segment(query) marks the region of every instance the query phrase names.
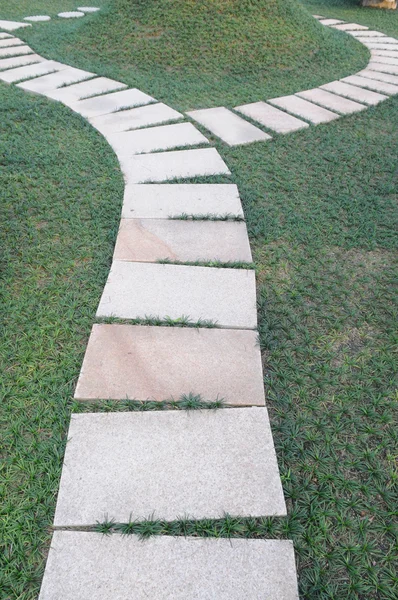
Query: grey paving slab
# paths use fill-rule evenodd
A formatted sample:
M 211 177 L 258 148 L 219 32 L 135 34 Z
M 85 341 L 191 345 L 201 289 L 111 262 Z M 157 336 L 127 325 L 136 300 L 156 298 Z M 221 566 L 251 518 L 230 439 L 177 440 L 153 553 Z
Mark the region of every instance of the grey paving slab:
M 300 97 L 313 102 L 333 111 L 346 115 L 355 113 L 363 110 L 367 108 L 364 104 L 360 104 L 351 100 L 342 97 L 320 88 L 304 91 L 297 94 Z
M 393 75 L 376 71 L 366 69 L 356 74 L 369 79 L 373 79 L 396 85 L 398 85 L 398 75 Z
M 4 32 L 0 32 L 0 39 L 12 38 L 14 37 L 10 34 Z
M 54 522 L 55 527 L 91 525 L 111 518 L 119 522 L 145 519 L 151 516 L 166 520 L 174 520 L 184 515 L 197 519 L 222 517 L 226 513 L 242 516 L 286 515 L 286 510 L 266 407 L 252 407 L 194 411 L 157 411 L 75 414 L 71 418 Z
M 6 48 L 0 48 L 0 58 L 3 58 L 16 56 L 20 56 L 33 53 L 33 51 L 29 46 L 25 45 L 17 45 L 19 46 L 15 46 Z
M 340 24 L 344 23 L 343 22 L 343 21 L 336 19 L 321 19 L 320 21 L 322 25 L 329 26 Z
M 188 115 L 226 143 L 231 146 L 247 144 L 258 141 L 264 141 L 272 138 L 261 130 L 224 107 L 216 107 L 214 108 L 198 110 L 187 112 Z
M 368 42 L 363 45 L 366 45 L 369 49 L 384 50 L 398 50 L 398 43 L 394 45 L 395 44 L 390 44 L 384 43 L 386 44 L 380 43 L 374 43 L 372 39 L 372 42 Z
M 19 39 L 20 38 L 10 37 L 11 38 L 1 39 L 0 42 L 0 48 L 17 46 L 26 44 L 25 43 L 25 42 Z
M 384 72 L 392 74 L 398 75 L 398 65 L 387 64 L 383 64 L 378 62 L 369 62 L 367 69 L 370 70 Z
M 78 11 L 68 11 L 66 12 L 61 12 L 56 16 L 63 18 L 79 18 L 84 16 L 86 15 L 82 12 Z
M 130 159 L 129 168 L 124 171 L 127 184 L 136 183 L 159 182 L 179 178 L 189 178 L 201 176 L 207 176 L 223 174 L 230 174 L 230 171 L 215 148 L 204 149 L 184 150 L 161 153 L 150 155 L 135 156 Z
M 144 105 L 154 101 L 152 97 L 137 89 L 133 88 L 104 95 L 79 101 L 73 104 L 73 110 L 78 113 L 87 118 L 115 112 L 125 108 L 129 108 L 141 105 Z
M 398 86 L 388 83 L 355 75 L 343 79 L 342 81 L 378 92 L 389 95 L 394 95 L 398 93 Z
M 0 20 L 0 29 L 2 29 L 8 31 L 12 31 L 17 30 L 17 29 L 31 26 L 31 24 L 29 23 L 25 23 L 13 21 L 4 20 Z
M 268 102 L 309 121 L 314 124 L 318 124 L 332 121 L 340 117 L 339 115 L 305 100 L 295 95 L 281 97 L 268 100 Z
M 371 43 L 374 44 L 381 44 L 385 45 L 394 44 L 398 44 L 398 39 L 397 39 L 390 37 L 384 36 L 380 33 L 380 37 L 373 37 L 369 38 L 363 35 L 358 35 L 356 36 L 358 40 L 365 44 Z
M 393 51 L 385 50 L 371 50 L 371 57 L 376 56 L 384 56 L 394 58 L 398 58 L 398 49 L 396 50 L 391 50 Z
M 157 103 L 140 107 L 108 114 L 88 119 L 90 123 L 98 130 L 105 135 L 159 124 L 182 119 L 183 115 L 165 104 L 161 103 Z
M 216 322 L 220 327 L 239 328 L 255 328 L 257 324 L 255 274 L 252 270 L 228 268 L 221 268 L 114 261 L 111 268 L 97 311 L 97 317 L 116 317 L 128 319 L 143 318 L 149 315 L 175 319 L 186 316 L 195 321 L 202 319 Z
M 345 97 L 370 105 L 375 105 L 387 99 L 387 96 L 365 89 L 359 87 L 342 81 L 333 81 L 320 87 L 326 90 Z
M 205 401 L 213 401 L 217 398 L 223 398 L 226 404 L 241 406 L 255 405 L 265 406 L 261 355 L 257 340 L 257 332 L 249 330 L 136 326 L 116 324 L 93 325 L 75 393 L 76 400 L 114 399 L 119 400 L 128 399 L 161 401 L 171 398 L 179 399 L 182 394 L 200 394 Z
M 243 218 L 243 211 L 237 186 L 233 184 L 132 184 L 125 187 L 124 199 L 122 213 L 122 218 L 141 218 L 150 219 L 175 217 L 183 214 L 194 215 L 215 215 L 220 216 L 229 215 Z
M 51 20 L 51 17 L 47 15 L 33 15 L 35 16 L 30 16 L 24 17 L 24 20 L 34 22 L 43 22 Z
M 99 7 L 89 6 L 90 7 L 85 6 L 83 7 L 77 7 L 77 10 L 86 13 L 91 13 L 99 11 L 100 9 Z
M 117 534 L 107 537 L 94 533 L 66 531 L 55 531 L 53 536 L 39 600 L 111 600 L 208 600 L 212 599 L 223 600 L 261 599 L 272 600 L 298 600 L 297 579 L 293 544 L 288 540 L 274 540 L 210 539 L 157 536 L 143 542 L 136 536 L 123 537 Z
M 264 126 L 280 134 L 284 134 L 303 129 L 309 127 L 308 123 L 301 120 L 264 102 L 259 102 L 239 106 L 234 109 L 258 122 Z
M 127 158 L 126 167 L 128 168 L 130 156 L 137 154 L 149 153 L 158 150 L 166 150 L 186 146 L 193 146 L 210 143 L 206 137 L 200 132 L 190 123 L 178 123 L 180 124 L 165 125 L 137 130 L 106 135 L 107 140 L 113 148 L 122 164 Z
M 190 221 L 163 219 L 122 219 L 115 246 L 114 260 L 121 260 L 139 262 L 155 262 L 161 259 L 166 259 L 182 261 L 211 261 L 218 260 L 224 262 L 251 262 L 252 258 L 247 231 L 245 223 L 216 221 Z
M 371 30 L 367 29 L 369 30 L 363 31 L 353 31 L 352 30 L 351 35 L 358 38 L 371 38 L 386 37 L 385 34 L 381 33 L 377 31 Z
M 18 87 L 28 91 L 44 95 L 46 95 L 53 90 L 62 86 L 70 84 L 87 79 L 93 76 L 95 74 L 75 68 L 69 67 L 58 72 L 50 74 L 28 81 L 18 84 Z
M 386 65 L 391 65 L 398 66 L 398 57 L 388 57 L 376 54 L 372 54 L 371 61 L 369 64 L 369 69 L 371 69 L 373 64 L 376 63 L 380 63 Z
M 46 60 L 37 54 L 33 53 L 35 54 L 30 54 L 22 56 L 13 57 L 11 58 L 0 59 L 0 71 L 13 68 L 25 65 L 32 64 Z
M 85 81 L 52 91 L 47 95 L 53 99 L 58 100 L 69 106 L 81 99 L 116 90 L 126 88 L 126 84 L 104 77 L 100 77 L 86 81 Z
M 359 24 L 353 23 L 340 23 L 342 24 L 332 25 L 331 27 L 338 30 L 345 31 L 353 31 L 360 30 L 365 31 L 363 30 L 368 30 L 368 27 Z
M 0 73 L 0 79 L 9 83 L 15 82 L 62 70 L 69 67 L 64 64 L 49 60 L 50 61 L 43 60 L 43 61 L 33 64 L 23 66 L 1 72 Z

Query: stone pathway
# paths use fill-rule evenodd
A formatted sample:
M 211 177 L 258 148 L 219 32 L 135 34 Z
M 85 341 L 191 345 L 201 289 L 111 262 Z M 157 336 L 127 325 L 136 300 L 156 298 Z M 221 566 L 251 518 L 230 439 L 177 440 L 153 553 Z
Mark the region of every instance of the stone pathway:
M 180 598 L 186 600 L 215 597 L 226 600 L 241 597 L 298 600 L 293 545 L 288 541 L 164 538 L 140 542 L 135 536 L 103 535 L 83 532 L 86 527 L 111 518 L 123 523 L 133 519 L 221 518 L 226 512 L 243 517 L 286 516 L 286 509 L 265 401 L 261 355 L 258 343 L 255 280 L 249 241 L 237 187 L 232 183 L 178 183 L 174 180 L 230 175 L 230 171 L 215 148 L 206 148 L 210 141 L 191 123 L 184 121 L 183 115 L 139 90 L 127 88 L 124 84 L 41 57 L 18 39 L 4 33 L 0 66 L 0 80 L 64 104 L 85 118 L 105 136 L 118 158 L 126 183 L 120 227 L 113 262 L 96 317 L 115 317 L 128 322 L 94 324 L 75 392 L 76 402 L 134 399 L 160 401 L 193 394 L 207 401 L 223 400 L 226 406 L 218 410 L 90 413 L 72 415 L 54 523 L 55 529 L 39 600 L 86 600 L 94 598 Z M 270 137 L 230 111 L 220 110 L 224 122 L 240 130 L 231 133 L 230 143 Z M 136 325 L 137 318 L 147 322 L 149 317 L 178 324 L 194 323 L 196 327 Z M 296 119 L 287 115 L 280 127 L 297 127 Z

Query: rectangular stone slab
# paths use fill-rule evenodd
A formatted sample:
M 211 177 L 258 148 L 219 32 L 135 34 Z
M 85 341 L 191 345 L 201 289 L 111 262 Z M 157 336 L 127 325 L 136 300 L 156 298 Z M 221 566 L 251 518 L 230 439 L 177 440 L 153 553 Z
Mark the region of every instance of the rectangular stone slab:
M 150 315 L 165 318 L 177 319 L 186 316 L 195 321 L 201 319 L 214 321 L 219 327 L 242 328 L 255 328 L 257 323 L 255 277 L 254 271 L 243 269 L 233 269 L 176 265 L 139 263 L 131 263 L 114 260 L 96 313 L 98 317 L 116 317 L 128 319 L 144 318 Z
M 160 182 L 178 178 L 192 178 L 200 176 L 206 176 L 224 174 L 230 174 L 230 171 L 215 148 L 199 149 L 174 151 L 149 155 L 135 156 L 130 159 L 129 167 L 123 169 L 126 179 L 126 184 L 135 183 Z
M 144 105 L 154 101 L 154 98 L 137 89 L 133 88 L 104 95 L 79 101 L 73 104 L 73 110 L 78 113 L 87 118 L 115 112 L 125 108 L 129 108 L 141 105 Z
M 360 35 L 356 36 L 358 40 L 362 43 L 366 45 L 369 43 L 376 44 L 382 44 L 386 45 L 391 44 L 398 44 L 398 39 L 391 37 L 383 36 L 381 33 L 380 37 L 375 37 L 369 38 L 362 36 L 364 35 L 358 34 Z
M 360 72 L 359 71 L 358 75 L 365 77 L 369 79 L 374 79 L 376 80 L 394 84 L 394 85 L 398 85 L 398 76 L 380 72 L 368 70 L 364 70 Z
M 265 133 L 250 123 L 233 113 L 225 107 L 214 107 L 216 108 L 205 109 L 187 112 L 188 115 L 226 143 L 231 146 L 240 145 L 271 139 L 271 136 Z
M 342 114 L 352 114 L 364 110 L 366 106 L 334 94 L 319 88 L 300 92 L 296 95 L 298 96 L 315 103 Z
M 90 123 L 98 130 L 102 133 L 107 135 L 111 133 L 115 133 L 163 123 L 164 122 L 179 120 L 183 118 L 183 115 L 163 103 L 156 103 L 128 110 L 124 110 L 88 119 Z
M 218 260 L 224 262 L 251 262 L 252 260 L 248 236 L 245 223 L 216 221 L 192 221 L 161 219 L 122 219 L 115 246 L 114 260 L 121 260 L 139 262 L 156 262 L 160 259 L 166 259 L 182 261 L 213 261 Z
M 0 48 L 7 47 L 11 47 L 25 44 L 25 42 L 18 38 L 9 37 L 11 38 L 2 39 L 2 41 L 0 38 Z
M 385 57 L 398 58 L 398 50 L 394 50 L 390 51 L 386 50 L 371 50 L 371 56 L 372 58 L 377 56 L 379 57 L 383 56 Z
M 370 62 L 367 67 L 367 69 L 382 72 L 398 75 L 398 67 L 397 65 L 387 64 L 383 64 L 379 62 Z
M 339 81 L 336 81 L 320 86 L 324 89 L 348 98 L 354 99 L 369 105 L 377 105 L 382 101 L 387 99 L 387 96 L 346 83 L 348 82 Z
M 35 54 L 31 54 L 3 59 L 0 60 L 0 70 L 10 69 L 21 66 L 40 62 L 46 60 L 39 55 L 34 53 Z
M 122 218 L 165 218 L 179 216 L 183 214 L 196 215 L 229 215 L 243 218 L 243 211 L 237 186 L 233 184 L 132 184 L 125 187 L 124 199 L 122 213 Z
M 14 69 L 10 69 L 0 73 L 0 79 L 6 82 L 10 83 L 32 78 L 65 69 L 68 66 L 55 61 L 47 60 L 49 61 L 42 61 L 34 64 L 22 66 Z
M 240 106 L 235 109 L 256 121 L 260 123 L 264 126 L 280 134 L 284 134 L 310 127 L 309 124 L 270 105 L 262 101 Z
M 53 90 L 62 86 L 70 84 L 87 79 L 93 76 L 95 74 L 71 67 L 69 67 L 58 72 L 47 75 L 28 81 L 18 84 L 19 87 L 25 90 L 40 94 L 46 95 Z
M 359 76 L 350 76 L 343 79 L 343 81 L 349 83 L 378 92 L 389 95 L 394 95 L 398 93 L 398 86 L 392 85 L 392 84 L 379 81 Z
M 33 51 L 29 46 L 25 45 L 21 45 L 19 46 L 7 48 L 0 48 L 0 56 L 1 58 L 6 57 L 19 56 L 27 54 L 33 53 Z
M 343 21 L 335 19 L 323 19 L 319 21 L 321 22 L 320 23 L 326 26 L 330 26 L 339 24 L 343 23 Z
M 392 44 L 387 44 L 375 43 L 374 44 L 373 39 L 371 43 L 370 41 L 365 44 L 369 49 L 384 50 L 388 50 L 392 51 L 394 50 L 398 50 L 398 43 L 394 45 Z
M 75 102 L 88 97 L 125 88 L 127 87 L 127 85 L 105 77 L 97 77 L 97 78 L 86 81 L 55 90 L 47 95 L 53 99 L 58 100 L 69 106 Z
M 190 123 L 182 123 L 178 124 L 166 125 L 147 128 L 134 131 L 122 132 L 106 135 L 107 140 L 114 150 L 121 162 L 136 154 L 149 153 L 158 150 L 164 150 L 171 149 L 182 146 L 191 146 L 209 143 L 206 137 L 202 134 Z M 127 159 L 126 166 L 128 168 L 129 163 Z
M 31 24 L 25 23 L 6 20 L 0 20 L 0 29 L 3 29 L 7 31 L 13 31 L 19 28 L 22 28 L 31 26 Z
M 251 516 L 286 515 L 286 510 L 268 416 L 266 407 L 212 410 L 179 411 L 181 410 L 74 414 L 71 418 L 54 522 L 55 527 L 91 525 L 111 518 L 120 523 L 145 519 L 151 517 L 172 521 L 184 515 L 190 518 L 220 518 L 225 514 Z
M 372 54 L 372 61 L 369 65 L 369 69 L 372 69 L 372 64 L 375 63 L 380 63 L 385 65 L 389 65 L 398 66 L 398 58 L 382 56 Z
M 177 400 L 183 394 L 201 394 L 204 400 L 213 401 L 217 398 L 223 398 L 228 405 L 254 405 L 261 406 L 265 404 L 261 357 L 256 331 L 198 328 L 160 327 L 109 324 L 93 326 L 75 393 L 76 400 L 115 399 L 155 400 L 160 401 L 173 397 Z
M 371 38 L 384 37 L 384 34 L 373 30 L 367 30 L 365 31 L 353 31 L 352 30 L 351 35 L 358 38 Z
M 288 540 L 274 540 L 195 538 L 156 536 L 144 541 L 135 536 L 123 536 L 116 534 L 106 537 L 96 533 L 68 531 L 56 531 L 53 535 L 39 600 L 216 600 L 257 600 L 298 600 L 297 580 L 293 544 Z
M 294 95 L 271 99 L 270 98 L 269 102 L 285 110 L 301 117 L 314 124 L 318 124 L 331 121 L 336 119 L 340 116 L 326 109 L 320 107 Z
M 331 27 L 338 30 L 351 32 L 350 31 L 362 30 L 363 31 L 368 30 L 368 27 L 359 24 L 351 23 L 341 23 L 343 24 L 332 25 Z
M 0 32 L 0 39 L 12 38 L 14 37 L 10 34 L 4 32 Z

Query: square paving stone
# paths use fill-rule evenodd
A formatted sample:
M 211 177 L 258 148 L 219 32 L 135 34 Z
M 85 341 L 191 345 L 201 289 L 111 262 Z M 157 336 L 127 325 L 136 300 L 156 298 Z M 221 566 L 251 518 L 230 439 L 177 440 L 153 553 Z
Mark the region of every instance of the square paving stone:
M 123 169 L 126 179 L 126 183 L 135 183 L 158 182 L 165 181 L 177 178 L 191 178 L 201 176 L 207 176 L 223 174 L 229 175 L 230 171 L 215 148 L 204 149 L 184 150 L 159 153 L 150 155 L 134 156 L 130 159 L 128 168 Z
M 339 115 L 309 102 L 295 95 L 271 99 L 270 98 L 269 102 L 285 110 L 301 117 L 314 124 L 318 124 L 331 121 L 339 118 Z
M 111 324 L 93 325 L 93 327 L 75 393 L 76 400 L 112 399 L 117 400 L 129 399 L 162 401 L 173 397 L 177 400 L 183 394 L 200 394 L 205 401 L 212 401 L 222 397 L 228 405 L 264 405 L 265 401 L 262 370 L 261 355 L 255 331 L 199 328 L 158 327 Z
M 380 81 L 355 75 L 344 78 L 342 81 L 378 92 L 389 95 L 394 95 L 398 93 L 398 86 Z
M 0 73 L 0 79 L 6 82 L 10 83 L 32 78 L 68 68 L 67 65 L 51 60 L 47 61 L 44 60 L 34 64 L 22 66 L 17 68 L 8 70 Z
M 342 114 L 352 114 L 364 110 L 366 106 L 334 94 L 319 88 L 304 91 L 297 94 L 298 96 L 315 103 Z
M 339 81 L 336 81 L 320 86 L 324 89 L 348 98 L 354 99 L 369 105 L 376 105 L 382 101 L 387 99 L 387 96 L 346 83 L 348 82 Z
M 0 58 L 19 56 L 28 54 L 33 53 L 33 51 L 29 46 L 25 45 L 19 45 L 21 46 L 17 46 L 8 48 L 0 48 Z
M 144 541 L 135 536 L 122 536 L 117 534 L 107 537 L 94 533 L 66 531 L 55 531 L 53 536 L 39 600 L 155 600 L 243 600 L 299 600 L 293 543 L 288 540 L 271 540 L 213 539 L 156 536 Z
M 358 75 L 368 78 L 369 79 L 373 79 L 396 85 L 398 85 L 398 76 L 380 72 L 368 70 L 364 70 L 358 73 Z
M 55 527 L 91 525 L 109 519 L 125 523 L 130 520 L 143 520 L 150 517 L 172 521 L 183 516 L 196 519 L 222 517 L 225 513 L 242 516 L 286 515 L 286 509 L 266 407 L 250 407 L 213 410 L 181 410 L 73 414 L 71 418 L 54 522 Z
M 25 44 L 25 42 L 18 38 L 12 37 L 0 40 L 0 48 L 7 47 L 11 47 Z
M 165 125 L 132 131 L 106 135 L 107 140 L 114 150 L 118 157 L 120 162 L 124 162 L 125 159 L 137 154 L 149 153 L 158 150 L 165 150 L 185 146 L 191 146 L 209 143 L 206 137 L 202 134 L 190 123 L 182 123 L 178 124 Z M 128 168 L 128 161 L 126 165 Z
M 262 101 L 240 106 L 235 109 L 277 133 L 284 134 L 303 129 L 309 127 L 308 123 L 300 120 Z
M 245 269 L 221 268 L 114 261 L 111 268 L 97 311 L 97 317 L 117 317 L 127 319 L 144 318 L 150 315 L 162 318 L 178 319 L 185 316 L 196 322 L 201 319 L 214 321 L 219 327 L 240 328 L 255 328 L 257 323 L 255 276 L 254 271 Z
M 86 81 L 55 90 L 47 95 L 53 99 L 58 100 L 69 106 L 82 99 L 113 91 L 122 89 L 127 87 L 127 85 L 105 77 L 97 77 L 97 78 Z
M 192 221 L 161 219 L 122 219 L 115 246 L 114 260 L 119 260 L 139 262 L 156 262 L 160 259 L 166 259 L 182 261 L 213 261 L 218 260 L 224 262 L 251 262 L 252 258 L 247 231 L 245 223 L 216 221 Z
M 123 218 L 166 218 L 179 216 L 183 214 L 194 215 L 207 215 L 243 217 L 243 211 L 237 186 L 233 184 L 132 184 L 125 187 L 124 199 L 122 213 Z
M 149 126 L 182 119 L 183 115 L 163 103 L 156 103 L 128 110 L 124 110 L 88 119 L 90 123 L 98 130 L 105 135 Z
M 27 27 L 31 26 L 31 24 L 12 21 L 4 20 L 0 20 L 0 29 L 3 29 L 7 31 L 13 31 L 20 28 Z
M 28 81 L 18 84 L 19 87 L 25 90 L 40 94 L 46 95 L 53 90 L 62 86 L 70 84 L 87 79 L 93 76 L 95 74 L 71 67 L 69 67 L 58 72 L 47 75 Z
M 187 112 L 188 115 L 226 143 L 231 146 L 247 144 L 258 141 L 264 141 L 272 138 L 267 134 L 224 107 L 213 108 L 198 110 Z
M 111 93 L 96 97 L 78 101 L 73 106 L 73 110 L 78 113 L 87 118 L 103 115 L 124 109 L 147 104 L 154 101 L 154 98 L 137 89 L 134 88 Z
M 31 54 L 20 56 L 10 58 L 0 59 L 0 69 L 1 71 L 9 69 L 30 64 L 37 63 L 45 60 L 44 58 L 35 53 Z

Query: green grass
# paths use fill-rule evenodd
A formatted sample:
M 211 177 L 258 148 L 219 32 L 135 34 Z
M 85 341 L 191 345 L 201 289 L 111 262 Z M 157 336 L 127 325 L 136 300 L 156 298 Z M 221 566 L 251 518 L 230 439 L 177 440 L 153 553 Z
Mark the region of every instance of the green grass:
M 300 595 L 303 600 L 391 600 L 398 596 L 396 571 L 397 471 L 396 391 L 397 303 L 397 225 L 398 101 L 392 99 L 363 113 L 267 142 L 233 149 L 217 144 L 241 190 L 258 278 L 260 338 L 264 364 L 267 401 L 289 514 L 287 519 L 240 519 L 236 516 L 215 521 L 127 524 L 112 524 L 105 528 L 147 536 L 154 533 L 293 538 L 300 576 Z M 2 361 L 3 391 L 1 410 L 2 467 L 0 535 L 4 549 L 0 580 L 1 600 L 32 600 L 37 597 L 50 533 L 70 411 L 77 408 L 71 396 L 108 269 L 119 218 L 123 182 L 113 154 L 99 134 L 65 108 L 1 84 L 1 138 L 6 144 L 1 160 L 3 205 L 6 213 L 2 244 L 4 257 Z M 194 76 L 176 65 L 151 70 L 158 57 L 150 44 L 144 69 L 135 62 L 141 42 L 132 35 L 132 26 L 104 10 L 102 15 L 71 22 L 55 21 L 22 31 L 36 49 L 60 60 L 138 85 L 175 107 L 259 100 L 262 93 L 280 94 L 303 89 L 361 67 L 364 55 L 354 40 L 344 61 L 330 49 L 329 41 L 350 38 L 332 31 L 322 41 L 329 54 L 309 72 L 307 47 L 304 43 L 285 71 L 266 66 L 267 82 L 260 81 L 256 98 L 254 93 L 255 73 L 237 76 L 221 72 L 217 86 L 204 70 L 195 85 Z M 363 23 L 398 37 L 397 13 L 360 9 L 350 0 L 305 1 L 312 12 Z M 289 41 L 278 50 L 286 61 L 293 56 Z M 117 1 L 119 14 L 126 14 L 134 3 Z M 0 4 L 2 17 L 16 18 L 9 5 Z M 307 24 L 299 31 L 305 41 L 308 37 Z M 104 410 L 116 409 L 111 402 Z

